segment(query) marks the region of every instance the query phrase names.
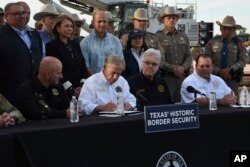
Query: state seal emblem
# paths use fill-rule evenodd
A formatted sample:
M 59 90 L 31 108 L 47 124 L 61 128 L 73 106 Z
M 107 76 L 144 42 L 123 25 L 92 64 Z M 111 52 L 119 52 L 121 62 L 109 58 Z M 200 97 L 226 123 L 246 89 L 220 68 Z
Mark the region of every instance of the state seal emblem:
M 182 156 L 176 152 L 174 151 L 169 151 L 165 153 L 164 153 L 158 161 L 157 165 L 155 166 L 158 167 L 187 167 L 187 166 Z

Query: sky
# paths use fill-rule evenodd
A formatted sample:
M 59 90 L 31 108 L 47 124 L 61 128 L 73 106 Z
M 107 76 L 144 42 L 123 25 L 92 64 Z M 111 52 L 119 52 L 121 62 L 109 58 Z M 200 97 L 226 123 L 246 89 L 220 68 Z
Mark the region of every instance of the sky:
M 236 24 L 239 24 L 246 28 L 247 28 L 247 33 L 250 33 L 250 17 L 249 13 L 250 5 L 250 1 L 248 0 L 151 0 L 151 1 L 160 3 L 164 2 L 164 5 L 174 6 L 177 3 L 184 3 L 182 2 L 195 3 L 196 1 L 197 7 L 197 21 L 214 22 L 214 31 L 214 35 L 220 33 L 219 31 L 219 27 L 215 22 L 218 21 L 222 22 L 223 18 L 229 15 L 234 17 L 236 21 Z M 34 14 L 40 11 L 40 7 L 44 5 L 38 0 L 21 0 L 27 2 L 31 7 L 31 19 L 29 25 L 34 28 L 34 20 L 32 19 Z M 10 2 L 15 2 L 18 0 L 0 0 L 0 7 L 4 8 L 5 5 Z M 68 10 L 74 13 L 79 13 L 78 11 L 72 10 L 66 7 L 64 7 Z M 83 15 L 78 15 L 81 17 L 79 18 L 87 17 Z M 58 0 L 53 1 L 59 4 Z M 89 20 L 87 19 L 87 21 L 91 21 Z

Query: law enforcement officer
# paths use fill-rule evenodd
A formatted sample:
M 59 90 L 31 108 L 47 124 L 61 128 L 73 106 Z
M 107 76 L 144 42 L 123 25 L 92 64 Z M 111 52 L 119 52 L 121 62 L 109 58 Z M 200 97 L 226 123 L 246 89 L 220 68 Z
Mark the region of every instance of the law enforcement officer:
M 205 52 L 205 50 L 201 47 L 199 43 L 196 43 L 190 50 L 193 62 L 192 60 L 192 66 L 190 72 L 194 72 L 192 71 L 195 69 L 196 63 L 195 65 L 195 60 L 198 55 L 206 53 Z
M 69 100 L 67 96 L 66 92 L 63 86 L 59 81 L 62 77 L 62 63 L 56 58 L 50 56 L 46 56 L 48 57 L 43 58 L 40 64 L 38 76 L 36 76 L 32 79 L 25 82 L 19 87 L 18 96 L 18 106 L 17 106 L 27 119 L 55 118 L 61 118 L 69 116 Z
M 130 90 L 137 98 L 137 105 L 139 109 L 139 110 L 143 110 L 144 105 L 156 105 L 167 104 L 172 103 L 172 102 L 167 84 L 164 79 L 161 78 L 156 75 L 160 65 L 161 57 L 160 51 L 151 48 L 146 51 L 143 54 L 141 58 L 141 73 L 131 77 L 127 80 L 130 86 Z
M 163 12 L 158 15 L 158 20 L 160 23 L 164 23 L 165 27 L 164 29 L 156 33 L 158 37 L 164 52 L 163 58 L 161 64 L 161 68 L 162 74 L 168 83 L 171 97 L 173 102 L 179 102 L 181 98 L 180 95 L 180 90 L 181 84 L 183 80 L 188 74 L 189 70 L 191 66 L 192 59 L 191 57 L 189 40 L 186 34 L 177 30 L 175 26 L 177 22 L 181 15 L 176 11 L 175 7 L 167 6 Z
M 238 97 L 238 89 L 239 83 L 243 74 L 243 68 L 248 60 L 248 55 L 245 48 L 243 46 L 241 40 L 237 37 L 235 35 L 236 28 L 237 29 L 243 28 L 239 25 L 237 25 L 233 16 L 226 16 L 223 20 L 222 22 L 218 21 L 216 22 L 220 27 L 221 35 L 216 36 L 210 40 L 207 44 L 205 51 L 212 59 L 214 64 L 213 65 L 213 74 L 220 76 L 234 92 Z
M 161 50 L 161 48 L 158 37 L 154 34 L 150 32 L 146 31 L 146 28 L 147 30 L 149 24 L 148 19 L 148 13 L 146 9 L 144 8 L 139 8 L 134 11 L 134 15 L 128 19 L 132 19 L 133 21 L 133 27 L 134 29 L 138 29 L 144 32 L 144 39 L 146 43 L 147 48 L 152 48 L 156 49 Z M 125 37 L 123 36 L 125 39 L 128 39 L 128 34 L 126 34 Z

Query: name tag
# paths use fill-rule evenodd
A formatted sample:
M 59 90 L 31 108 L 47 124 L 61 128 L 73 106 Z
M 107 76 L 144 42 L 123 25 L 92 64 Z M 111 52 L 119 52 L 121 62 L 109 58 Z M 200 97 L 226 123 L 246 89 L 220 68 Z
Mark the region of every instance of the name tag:
M 198 107 L 197 103 L 192 103 L 190 104 L 175 104 L 171 105 L 151 106 L 145 106 L 145 113 L 144 117 L 145 121 L 145 133 L 149 133 L 165 131 L 169 131 L 187 129 L 199 128 L 199 120 Z

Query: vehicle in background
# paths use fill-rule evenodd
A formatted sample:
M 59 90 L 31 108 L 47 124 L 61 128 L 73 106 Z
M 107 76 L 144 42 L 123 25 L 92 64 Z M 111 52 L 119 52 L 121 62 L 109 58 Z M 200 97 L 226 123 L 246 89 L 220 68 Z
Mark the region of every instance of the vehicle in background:
M 149 22 L 149 26 L 147 31 L 154 33 L 158 31 L 163 29 L 164 26 L 158 22 L 158 14 L 163 10 L 165 6 L 161 3 L 154 3 L 153 0 L 142 1 L 124 0 L 65 0 L 60 0 L 61 4 L 66 6 L 77 10 L 84 14 L 92 15 L 93 11 L 98 9 L 103 10 L 107 10 L 111 12 L 113 17 L 115 21 L 114 23 L 115 27 L 115 34 L 118 38 L 123 34 L 128 33 L 128 31 L 132 29 L 133 26 L 131 18 L 133 16 L 134 12 L 137 8 L 146 8 L 148 12 Z M 176 27 L 179 30 L 186 33 L 189 38 L 190 42 L 190 46 L 194 46 L 200 43 L 200 34 L 199 29 L 200 27 L 199 22 L 196 21 L 196 11 L 197 7 L 196 0 L 191 3 L 187 1 L 184 3 L 178 3 L 177 0 L 175 5 L 180 13 L 181 17 L 178 21 Z M 61 5 L 57 4 L 52 0 L 40 0 L 43 4 L 50 3 L 55 3 L 56 8 L 57 8 L 59 13 L 68 13 L 68 11 L 64 9 Z M 91 32 L 91 30 L 85 22 L 83 29 L 88 32 Z

